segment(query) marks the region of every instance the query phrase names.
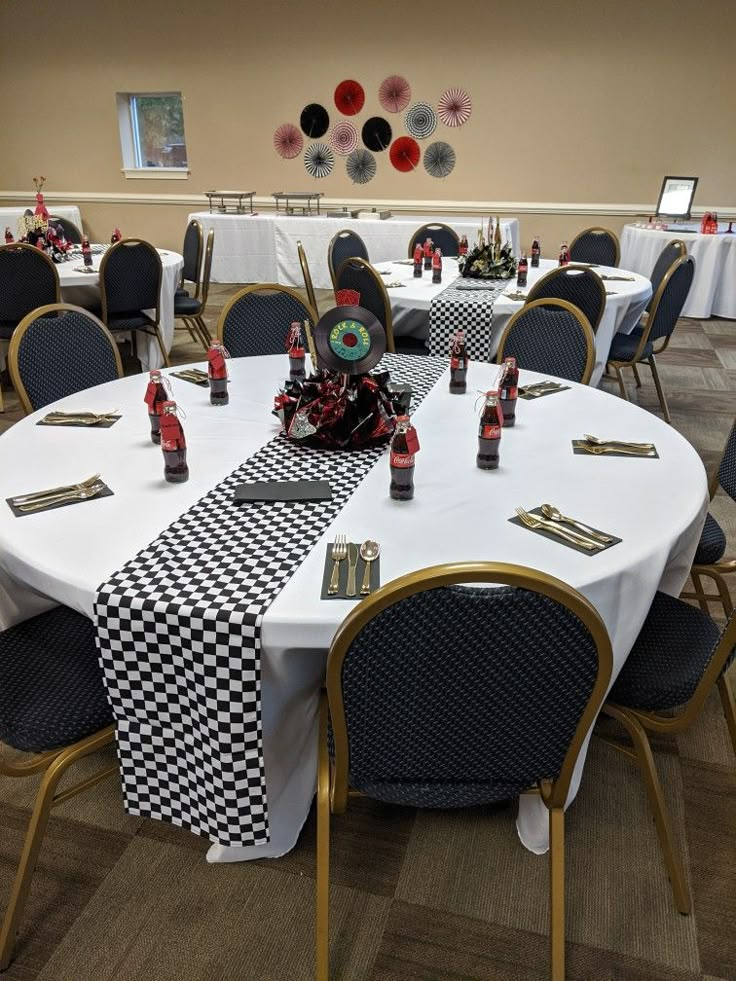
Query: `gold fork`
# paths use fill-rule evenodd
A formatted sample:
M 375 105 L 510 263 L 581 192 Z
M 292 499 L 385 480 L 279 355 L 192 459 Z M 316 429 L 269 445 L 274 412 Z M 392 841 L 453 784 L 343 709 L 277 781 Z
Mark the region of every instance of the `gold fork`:
M 523 524 L 532 529 L 541 529 L 546 530 L 566 540 L 572 544 L 582 547 L 589 551 L 604 548 L 602 544 L 594 542 L 574 532 L 562 528 L 552 522 L 548 522 L 528 513 L 524 509 L 517 507 L 516 512 Z
M 25 503 L 38 501 L 64 493 L 82 490 L 94 485 L 100 480 L 101 474 L 96 474 L 79 483 L 71 485 L 64 485 L 46 490 L 13 497 L 11 500 L 14 506 L 18 506 Z
M 654 449 L 637 449 L 618 445 L 614 446 L 601 446 L 582 443 L 578 447 L 585 452 L 595 455 L 602 455 L 608 453 L 612 453 L 642 457 L 652 457 L 656 455 Z
M 337 595 L 339 588 L 339 570 L 340 562 L 347 558 L 347 539 L 345 534 L 340 535 L 336 535 L 331 551 L 331 558 L 334 563 L 333 569 L 329 585 L 327 591 L 328 595 Z

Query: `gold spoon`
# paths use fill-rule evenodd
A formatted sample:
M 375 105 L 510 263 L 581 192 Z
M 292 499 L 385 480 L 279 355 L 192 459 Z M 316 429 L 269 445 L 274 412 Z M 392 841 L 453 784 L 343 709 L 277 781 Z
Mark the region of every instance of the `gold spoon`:
M 367 540 L 360 545 L 359 553 L 365 564 L 364 574 L 360 591 L 361 596 L 367 595 L 371 592 L 370 579 L 370 575 L 371 563 L 380 555 L 380 544 L 371 540 Z

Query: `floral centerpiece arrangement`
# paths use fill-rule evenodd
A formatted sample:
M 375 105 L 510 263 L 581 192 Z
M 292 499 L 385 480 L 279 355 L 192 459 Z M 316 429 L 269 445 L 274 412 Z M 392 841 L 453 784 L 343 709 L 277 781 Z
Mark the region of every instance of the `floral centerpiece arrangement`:
M 458 266 L 460 274 L 465 278 L 488 279 L 510 279 L 516 275 L 517 265 L 511 244 L 507 242 L 502 244 L 500 218 L 497 217 L 494 224 L 493 219 L 489 218 L 486 240 L 483 227 L 479 230 L 477 244 L 464 255 L 459 257 Z
M 70 253 L 74 245 L 67 240 L 63 225 L 51 218 L 45 204 L 42 189 L 47 177 L 42 176 L 32 178 L 36 191 L 36 207 L 34 211 L 29 208 L 19 217 L 17 227 L 19 235 L 19 241 L 33 245 L 44 251 L 56 262 L 61 262 L 71 258 Z M 10 244 L 14 241 L 10 228 L 5 229 L 5 244 Z

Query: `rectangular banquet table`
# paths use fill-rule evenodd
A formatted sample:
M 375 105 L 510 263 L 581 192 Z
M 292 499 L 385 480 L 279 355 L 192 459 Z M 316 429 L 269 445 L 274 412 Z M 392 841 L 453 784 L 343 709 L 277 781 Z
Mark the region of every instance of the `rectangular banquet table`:
M 447 224 L 461 235 L 465 234 L 472 243 L 475 239 L 482 222 L 478 219 L 449 217 L 396 216 L 386 220 L 331 218 L 324 216 L 287 216 L 274 213 L 249 215 L 216 214 L 203 211 L 190 214 L 188 220 L 196 219 L 202 223 L 206 234 L 211 227 L 215 229 L 212 282 L 233 283 L 275 282 L 301 287 L 304 283 L 297 253 L 297 240 L 301 240 L 307 256 L 314 287 L 318 289 L 332 289 L 327 262 L 327 249 L 332 238 L 339 230 L 352 229 L 364 240 L 372 263 L 407 256 L 410 236 L 422 225 L 430 222 Z M 519 221 L 514 218 L 501 218 L 503 241 L 511 241 L 515 255 L 519 254 Z

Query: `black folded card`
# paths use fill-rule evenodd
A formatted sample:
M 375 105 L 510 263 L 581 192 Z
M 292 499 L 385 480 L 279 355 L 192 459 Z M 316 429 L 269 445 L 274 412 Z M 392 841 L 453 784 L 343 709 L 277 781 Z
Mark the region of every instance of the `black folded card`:
M 262 501 L 319 501 L 332 499 L 331 488 L 327 481 L 317 480 L 300 480 L 296 481 L 263 481 L 240 484 L 235 488 L 234 499 L 235 503 Z

